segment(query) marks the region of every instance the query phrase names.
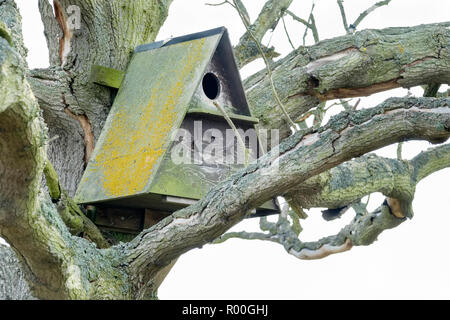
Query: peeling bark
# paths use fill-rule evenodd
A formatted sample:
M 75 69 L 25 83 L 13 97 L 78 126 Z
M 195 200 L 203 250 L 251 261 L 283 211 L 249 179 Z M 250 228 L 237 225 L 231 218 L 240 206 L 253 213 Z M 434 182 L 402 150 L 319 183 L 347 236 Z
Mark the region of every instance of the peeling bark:
M 330 255 L 347 251 L 354 246 L 367 246 L 377 240 L 378 235 L 388 229 L 394 228 L 413 216 L 412 203 L 416 187 L 419 182 L 433 172 L 450 167 L 450 143 L 433 148 L 421 153 L 410 161 L 384 158 L 371 154 L 342 164 L 326 172 L 307 180 L 288 194 L 301 208 L 318 207 L 326 207 L 337 208 L 353 206 L 356 212 L 356 216 L 351 223 L 342 229 L 338 234 L 324 238 L 314 242 L 305 243 L 299 240 L 295 213 L 291 214 L 293 222 L 288 221 L 286 214 L 281 214 L 277 223 L 269 223 L 266 218 L 261 218 L 260 226 L 262 230 L 269 233 L 253 233 L 241 232 L 227 233 L 215 240 L 217 244 L 233 238 L 270 241 L 281 244 L 289 254 L 304 260 L 321 259 Z M 361 203 L 360 198 L 378 191 L 387 196 L 385 202 L 372 213 L 368 213 L 366 206 Z

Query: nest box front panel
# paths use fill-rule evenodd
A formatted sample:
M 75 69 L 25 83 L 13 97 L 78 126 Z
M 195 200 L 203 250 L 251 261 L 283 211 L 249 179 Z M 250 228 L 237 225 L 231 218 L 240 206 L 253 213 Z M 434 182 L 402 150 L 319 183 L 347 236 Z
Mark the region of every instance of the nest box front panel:
M 254 128 L 255 119 L 251 118 L 240 77 L 228 39 L 224 36 L 220 41 L 189 104 L 188 113 L 181 126 L 187 136 L 178 137 L 179 141 L 175 141 L 170 150 L 166 154 L 150 190 L 153 193 L 193 199 L 199 199 L 219 182 L 224 180 L 239 169 L 244 168 L 243 157 L 244 152 L 241 148 L 230 126 L 217 108 L 214 103 L 221 105 L 229 116 L 233 118 L 233 122 L 242 133 L 249 133 L 247 145 L 253 156 L 251 160 L 255 160 L 258 156 L 258 139 L 255 131 L 249 130 Z
M 189 104 L 189 112 L 202 111 L 209 111 L 213 113 L 218 113 L 217 107 L 212 103 L 215 102 L 222 106 L 229 115 L 234 115 L 251 116 L 240 76 L 234 57 L 231 46 L 227 37 L 223 36 L 210 62 L 206 68 L 201 82 Z
M 175 142 L 165 156 L 151 188 L 151 193 L 194 199 L 200 199 L 213 187 L 219 182 L 224 180 L 240 169 L 244 167 L 245 155 L 226 120 L 220 117 L 212 117 L 208 114 L 189 114 L 184 120 L 181 126 L 183 136 L 179 136 L 180 140 Z M 258 143 L 255 131 L 246 131 L 253 126 L 241 121 L 234 121 L 238 129 L 242 132 L 250 132 L 246 140 L 246 144 L 253 156 L 249 161 L 256 160 L 258 149 Z
M 76 201 L 80 203 L 96 203 L 149 193 L 149 188 L 163 158 L 171 143 L 171 136 L 180 126 L 185 116 L 188 104 L 221 37 L 221 33 L 212 36 L 179 43 L 153 50 L 142 51 L 135 53 L 128 67 L 126 74 L 97 144 L 93 155 L 84 174 L 76 195 Z

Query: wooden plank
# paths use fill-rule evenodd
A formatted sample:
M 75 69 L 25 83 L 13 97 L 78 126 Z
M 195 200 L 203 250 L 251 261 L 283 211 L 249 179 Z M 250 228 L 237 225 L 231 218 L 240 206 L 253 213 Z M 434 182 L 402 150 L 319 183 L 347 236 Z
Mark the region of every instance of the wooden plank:
M 122 71 L 97 65 L 93 65 L 91 73 L 91 81 L 97 84 L 118 89 L 123 81 L 124 76 L 124 72 Z
M 142 226 L 144 215 L 145 209 L 114 208 L 107 208 L 99 207 L 97 211 L 95 222 L 99 227 L 111 230 L 119 231 L 124 232 L 139 232 L 142 230 Z
M 152 226 L 156 224 L 163 219 L 169 215 L 171 214 L 169 212 L 165 212 L 148 209 L 146 209 L 145 212 L 144 225 L 144 229 L 150 228 Z
M 204 108 L 192 108 L 188 110 L 189 115 L 190 114 L 200 114 L 209 115 L 217 117 L 223 118 L 223 114 L 216 110 L 212 110 Z M 242 115 L 231 113 L 227 115 L 233 120 L 235 120 L 249 123 L 254 124 L 258 124 L 260 119 L 252 117 L 243 115 Z

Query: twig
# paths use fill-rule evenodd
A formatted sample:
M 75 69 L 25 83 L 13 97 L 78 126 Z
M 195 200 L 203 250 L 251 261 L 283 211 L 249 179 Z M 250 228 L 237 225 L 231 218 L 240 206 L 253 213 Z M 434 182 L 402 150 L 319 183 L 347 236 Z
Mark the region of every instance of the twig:
M 286 13 L 290 15 L 296 21 L 301 23 L 306 27 L 305 32 L 303 36 L 303 45 L 305 45 L 305 41 L 307 34 L 308 30 L 311 30 L 313 35 L 314 40 L 316 43 L 319 42 L 319 37 L 317 27 L 316 25 L 314 16 L 313 11 L 315 7 L 315 4 L 313 3 L 309 16 L 308 21 L 305 20 L 299 17 L 295 14 L 289 10 L 286 10 Z
M 269 62 L 262 48 L 260 42 L 256 38 L 250 28 L 250 26 L 244 16 L 239 7 L 236 5 L 235 0 L 233 0 L 234 4 L 233 6 L 236 10 L 241 18 L 248 33 L 252 39 L 255 43 L 265 63 L 268 74 L 273 95 L 277 104 L 283 113 L 291 127 L 296 131 L 296 124 L 292 120 L 285 108 L 279 97 L 276 89 L 274 84 L 271 67 Z
M 348 25 L 346 16 L 345 9 L 343 5 L 343 0 L 337 0 L 338 5 L 340 10 L 342 20 L 345 30 L 347 34 L 351 33 Z
M 359 105 L 361 101 L 361 99 L 359 98 L 353 107 L 353 110 L 356 110 Z
M 286 13 L 290 15 L 293 19 L 301 23 L 307 27 L 307 28 L 311 28 L 312 26 L 309 22 L 299 17 L 295 14 L 289 10 L 286 10 Z
M 356 29 L 363 20 L 372 12 L 378 8 L 384 6 L 388 5 L 391 1 L 392 0 L 388 0 L 380 1 L 376 3 L 361 13 L 358 17 L 353 24 L 349 25 L 347 21 L 345 10 L 343 3 L 343 0 L 337 0 L 338 5 L 340 10 L 343 24 L 347 34 L 351 34 L 352 33 L 352 29 Z
M 219 6 L 229 3 L 228 1 L 223 1 L 223 2 L 215 4 L 216 3 L 205 3 L 205 5 L 210 6 Z
M 236 137 L 244 152 L 245 157 L 245 161 L 246 167 L 248 164 L 249 154 L 250 150 L 246 147 L 245 143 L 242 138 L 237 128 L 230 117 L 229 116 L 224 108 L 215 101 L 213 101 L 213 103 L 216 107 L 222 114 L 233 131 Z
M 365 17 L 373 11 L 380 7 L 388 5 L 391 1 L 392 0 L 383 0 L 385 1 L 380 1 L 376 3 L 372 6 L 361 13 L 358 18 L 357 18 L 353 24 L 355 28 L 360 24 Z
M 401 143 L 398 143 L 397 148 L 397 158 L 398 160 L 402 160 L 402 152 L 403 142 L 399 142 Z
M 315 43 L 319 42 L 320 40 L 316 24 L 314 16 L 314 15 L 311 11 L 310 17 L 310 21 L 312 28 L 310 28 L 313 34 L 313 36 Z
M 290 44 L 293 50 L 295 50 L 295 46 L 293 44 L 288 31 L 286 25 L 284 18 L 284 16 L 282 16 L 282 21 L 285 33 L 287 37 L 288 41 Z

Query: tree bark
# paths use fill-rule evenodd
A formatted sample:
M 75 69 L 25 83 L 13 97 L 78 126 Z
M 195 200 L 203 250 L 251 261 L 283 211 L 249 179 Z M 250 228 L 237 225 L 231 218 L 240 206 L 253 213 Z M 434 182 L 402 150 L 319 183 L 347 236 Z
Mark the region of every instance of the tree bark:
M 374 93 L 400 87 L 409 88 L 420 85 L 450 82 L 450 22 L 438 24 L 424 25 L 405 28 L 389 28 L 381 30 L 364 30 L 353 34 L 322 41 L 310 47 L 301 47 L 272 65 L 273 77 L 278 94 L 290 116 L 294 121 L 323 101 L 341 98 L 368 96 Z M 246 92 L 253 115 L 259 118 L 261 127 L 269 129 L 276 128 L 281 130 L 281 140 L 291 134 L 290 126 L 284 118 L 279 116 L 279 110 L 271 91 L 269 81 L 266 76 L 267 71 L 263 70 L 245 80 Z
M 343 112 L 321 128 L 300 131 L 286 139 L 279 146 L 253 164 L 214 187 L 204 198 L 193 205 L 177 212 L 140 234 L 131 242 L 104 249 L 97 248 L 94 243 L 71 234 L 47 191 L 42 189 L 42 175 L 49 158 L 60 177 L 59 187 L 73 194 L 101 130 L 115 92 L 90 82 L 91 67 L 96 64 L 124 70 L 135 47 L 145 42 L 151 42 L 165 19 L 171 0 L 108 1 L 104 0 L 55 0 L 55 12 L 47 0 L 40 0 L 39 4 L 50 53 L 50 68 L 27 71 L 20 29 L 20 17 L 12 0 L 0 0 L 1 11 L 0 38 L 0 151 L 6 150 L 0 158 L 0 234 L 12 247 L 23 267 L 23 272 L 35 296 L 44 299 L 134 299 L 153 298 L 170 265 L 184 252 L 211 242 L 247 216 L 248 212 L 273 197 L 306 192 L 304 186 L 316 187 L 316 192 L 308 198 L 311 205 L 334 198 L 333 192 L 323 191 L 334 183 L 325 172 L 345 162 L 376 149 L 396 142 L 417 139 L 440 143 L 450 137 L 450 99 L 416 98 L 389 99 L 377 107 L 360 111 Z M 364 95 L 396 87 L 449 82 L 449 23 L 405 28 L 363 31 L 352 35 L 328 40 L 308 48 L 302 47 L 274 65 L 274 81 L 292 117 L 300 115 L 321 101 L 335 98 Z M 288 131 L 276 108 L 265 72 L 260 72 L 246 81 L 248 95 L 254 113 L 265 128 L 282 128 L 286 138 Z M 294 255 L 305 255 L 303 249 L 320 250 L 325 245 L 344 242 L 342 249 L 366 240 L 343 233 L 328 242 L 305 246 L 294 241 L 285 247 Z M 416 159 L 418 179 L 450 164 L 445 161 L 429 161 L 431 154 Z M 413 192 L 399 183 L 391 190 L 389 185 L 383 182 L 366 192 L 377 190 L 408 202 Z M 82 23 L 79 30 L 71 30 L 67 21 L 66 10 L 70 4 L 81 7 Z M 359 196 L 358 192 L 349 192 L 345 203 Z M 380 177 L 389 175 L 389 165 L 380 170 Z M 357 171 L 360 177 L 371 173 L 360 167 Z M 372 222 L 371 216 L 363 216 L 363 224 Z M 388 214 L 384 205 L 382 218 Z M 369 234 L 373 237 L 380 228 Z M 343 179 L 338 185 L 344 189 Z M 403 192 L 391 192 L 394 188 Z
M 30 295 L 30 291 L 27 283 L 23 275 L 23 273 L 19 263 L 13 251 L 9 248 L 5 246 L 0 244 L 0 261 L 2 262 L 0 265 L 0 300 L 30 300 L 34 298 Z
M 55 12 L 47 0 L 38 0 L 49 51 L 50 68 L 30 71 L 28 79 L 44 113 L 44 118 L 49 128 L 49 137 L 59 137 L 49 144 L 49 158 L 60 178 L 61 187 L 73 196 L 98 138 L 112 103 L 114 92 L 108 88 L 90 82 L 91 70 L 94 65 L 99 65 L 125 71 L 133 50 L 140 44 L 152 42 L 167 16 L 171 0 L 136 0 L 132 1 L 120 0 L 113 1 L 99 0 L 92 1 L 74 0 L 55 0 Z M 79 29 L 69 30 L 67 10 L 69 6 L 79 6 L 82 22 Z

